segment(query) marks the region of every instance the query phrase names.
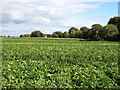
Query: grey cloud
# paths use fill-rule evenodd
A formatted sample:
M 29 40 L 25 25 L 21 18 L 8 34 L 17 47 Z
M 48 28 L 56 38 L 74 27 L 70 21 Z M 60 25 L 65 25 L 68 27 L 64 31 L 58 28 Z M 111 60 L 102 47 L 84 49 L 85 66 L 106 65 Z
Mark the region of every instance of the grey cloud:
M 43 1 L 48 4 L 46 5 L 42 5 L 38 3 L 37 4 L 31 3 L 9 3 L 11 4 L 7 3 L 7 4 L 3 6 L 3 23 L 7 23 L 11 22 L 19 24 L 20 23 L 31 23 L 36 24 L 34 23 L 39 24 L 46 24 L 46 23 L 50 25 L 59 24 L 58 22 L 62 20 L 67 19 L 69 15 L 74 14 L 81 13 L 79 12 L 84 12 L 90 9 L 98 8 L 99 6 L 99 4 L 95 4 L 93 7 L 93 5 L 79 4 L 73 3 L 73 0 L 72 2 L 68 2 L 68 0 L 63 0 L 55 2 L 55 0 L 50 0 L 54 2 L 51 2 L 47 0 L 46 0 L 47 2 Z M 86 5 L 86 7 L 82 7 L 84 6 Z M 63 7 L 60 7 L 61 6 Z M 87 7 L 89 8 L 86 8 Z
M 3 13 L 2 16 L 2 23 L 1 21 L 2 24 L 9 23 L 7 24 L 12 23 L 17 23 L 15 24 L 24 23 L 28 21 L 24 19 L 15 19 L 10 16 L 11 15 L 7 13 Z
M 27 1 L 25 3 L 24 0 L 22 0 L 18 2 L 11 2 L 5 3 L 2 7 L 2 22 L 0 22 L 6 25 L 4 26 L 9 28 L 8 31 L 11 30 L 18 32 L 17 31 L 17 30 L 21 30 L 22 33 L 22 30 L 31 30 L 35 27 L 37 26 L 38 29 L 40 27 L 49 28 L 45 30 L 50 30 L 49 29 L 50 27 L 59 28 L 66 28 L 72 25 L 77 26 L 79 22 L 81 25 L 81 22 L 84 23 L 83 21 L 77 21 L 68 17 L 71 15 L 72 15 L 88 11 L 89 10 L 98 8 L 102 5 L 100 4 L 86 4 L 78 3 L 79 0 L 40 0 L 40 2 L 32 3 L 34 2 L 29 2 L 29 0 L 25 0 Z M 22 27 L 19 25 L 24 24 Z M 50 29 L 53 30 L 53 29 L 54 28 Z M 16 0 L 12 0 L 14 1 Z M 11 27 L 12 25 L 12 29 Z M 46 31 L 48 32 L 50 31 Z M 20 28 L 22 29 L 19 29 Z

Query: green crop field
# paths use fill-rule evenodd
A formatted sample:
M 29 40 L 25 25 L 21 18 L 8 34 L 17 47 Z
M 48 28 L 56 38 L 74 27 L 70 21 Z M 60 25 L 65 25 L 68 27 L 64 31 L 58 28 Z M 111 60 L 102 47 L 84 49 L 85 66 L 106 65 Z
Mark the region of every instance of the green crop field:
M 118 42 L 98 41 L 79 41 L 79 39 L 53 39 L 31 38 L 3 38 L 2 47 L 2 87 L 5 88 L 119 88 L 120 86 L 120 75 L 118 71 Z

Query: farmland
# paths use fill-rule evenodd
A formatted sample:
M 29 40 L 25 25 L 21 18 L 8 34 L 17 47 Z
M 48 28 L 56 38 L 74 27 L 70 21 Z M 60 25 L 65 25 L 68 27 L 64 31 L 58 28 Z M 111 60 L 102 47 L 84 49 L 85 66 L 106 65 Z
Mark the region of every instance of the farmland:
M 119 80 L 120 76 L 119 72 L 118 71 L 118 46 L 119 42 L 98 41 L 79 41 L 79 39 L 52 39 L 32 38 L 3 38 L 2 47 L 2 87 L 5 88 L 119 88 L 120 86 Z

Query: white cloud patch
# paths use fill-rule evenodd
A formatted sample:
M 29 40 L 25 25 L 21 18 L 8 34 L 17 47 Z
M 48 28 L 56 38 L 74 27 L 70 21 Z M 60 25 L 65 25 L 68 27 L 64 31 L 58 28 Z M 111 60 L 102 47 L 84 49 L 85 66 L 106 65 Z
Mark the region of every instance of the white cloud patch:
M 19 32 L 24 32 L 25 29 L 26 31 L 28 26 L 28 31 L 36 27 L 32 27 L 34 26 L 46 26 L 45 30 L 49 30 L 49 28 L 54 27 L 59 27 L 64 28 L 72 26 L 78 27 L 81 25 L 85 26 L 84 25 L 88 26 L 97 22 L 92 21 L 90 22 L 78 20 L 73 19 L 68 16 L 73 15 L 74 15 L 78 14 L 92 10 L 99 8 L 102 6 L 102 3 L 96 3 L 92 4 L 82 3 L 83 0 L 4 0 L 1 8 L 2 8 L 1 16 L 0 17 L 2 17 L 3 28 L 3 32 L 11 32 L 12 29 L 13 31 L 14 32 L 18 32 L 19 29 Z M 25 27 L 21 27 L 21 23 L 23 26 L 27 26 Z M 48 31 L 43 31 L 46 32 L 50 32 Z M 12 28 L 11 27 L 12 25 Z M 52 29 L 53 31 L 53 28 Z M 51 33 L 51 30 L 50 31 Z

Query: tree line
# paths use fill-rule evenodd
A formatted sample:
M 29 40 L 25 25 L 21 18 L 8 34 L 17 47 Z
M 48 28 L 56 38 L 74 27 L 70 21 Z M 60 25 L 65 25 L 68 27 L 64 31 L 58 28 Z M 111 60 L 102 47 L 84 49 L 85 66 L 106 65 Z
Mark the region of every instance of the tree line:
M 63 32 L 59 31 L 56 31 L 51 34 L 43 34 L 41 31 L 37 30 L 30 33 L 32 34 L 23 34 L 19 36 L 22 37 L 43 37 L 47 36 L 48 37 L 63 38 L 82 38 L 88 40 L 97 41 L 101 40 L 114 41 L 119 41 L 120 37 L 120 17 L 112 17 L 114 18 L 110 18 L 110 19 L 107 24 L 108 25 L 103 26 L 99 24 L 94 24 L 90 27 L 92 28 L 85 27 L 81 27 L 80 29 L 73 27 L 71 27 L 68 31 L 67 33 L 67 31 Z

